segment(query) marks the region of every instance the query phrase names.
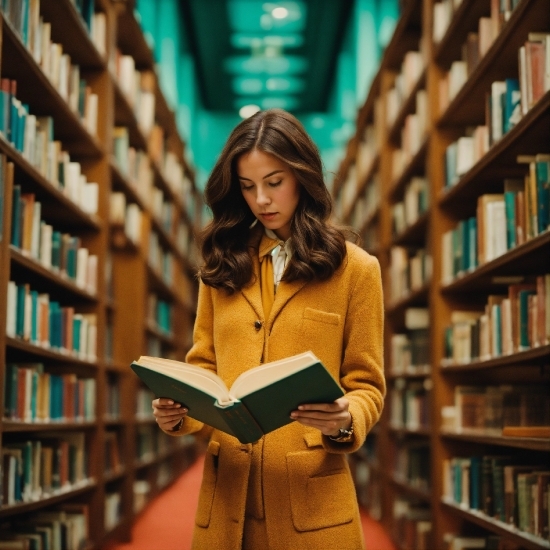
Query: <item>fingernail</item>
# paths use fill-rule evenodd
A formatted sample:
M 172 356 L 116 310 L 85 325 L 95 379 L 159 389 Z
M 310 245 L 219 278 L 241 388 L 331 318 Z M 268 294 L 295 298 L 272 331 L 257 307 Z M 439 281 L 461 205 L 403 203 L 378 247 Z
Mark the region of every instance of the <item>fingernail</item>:
M 169 399 L 168 404 L 172 405 L 174 403 L 171 399 L 170 401 Z

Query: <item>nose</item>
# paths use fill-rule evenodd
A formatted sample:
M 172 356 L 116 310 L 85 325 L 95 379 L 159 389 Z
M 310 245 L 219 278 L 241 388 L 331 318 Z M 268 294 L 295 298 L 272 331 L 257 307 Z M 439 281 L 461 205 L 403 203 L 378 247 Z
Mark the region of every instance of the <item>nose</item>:
M 268 204 L 270 203 L 270 199 L 268 194 L 264 188 L 262 187 L 264 186 L 259 186 L 257 190 L 256 201 L 259 206 L 263 206 Z

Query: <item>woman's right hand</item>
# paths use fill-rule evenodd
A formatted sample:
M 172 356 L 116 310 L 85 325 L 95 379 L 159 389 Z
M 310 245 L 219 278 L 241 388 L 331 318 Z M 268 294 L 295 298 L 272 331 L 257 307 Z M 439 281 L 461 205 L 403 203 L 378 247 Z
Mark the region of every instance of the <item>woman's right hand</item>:
M 157 423 L 160 428 L 166 431 L 171 431 L 187 414 L 188 410 L 179 403 L 177 403 L 170 399 L 166 398 L 158 398 L 152 401 L 153 413 Z

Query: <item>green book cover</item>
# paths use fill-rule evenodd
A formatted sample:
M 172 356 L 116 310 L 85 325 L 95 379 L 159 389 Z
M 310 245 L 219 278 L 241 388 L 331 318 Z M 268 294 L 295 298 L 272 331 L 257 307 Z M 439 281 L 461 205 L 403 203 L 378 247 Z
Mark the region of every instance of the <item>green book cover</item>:
M 28 285 L 22 284 L 17 286 L 17 297 L 16 320 L 16 335 L 20 338 L 24 338 L 25 316 L 25 305 L 26 297 L 28 290 Z
M 17 407 L 18 395 L 17 391 L 18 367 L 12 363 L 6 364 L 4 403 L 4 416 L 8 419 L 14 419 L 17 415 Z
M 318 358 L 311 351 L 284 359 L 264 364 L 249 370 L 237 378 L 229 390 L 220 377 L 210 371 L 186 363 L 144 356 L 130 365 L 134 371 L 156 396 L 170 398 L 186 406 L 189 411 L 188 415 L 213 427 L 237 437 L 241 443 L 252 443 L 268 433 L 291 422 L 290 413 L 301 404 L 332 402 L 345 394 Z
M 468 232 L 469 244 L 468 248 L 469 254 L 469 259 L 468 263 L 470 271 L 473 271 L 477 266 L 477 219 L 475 216 L 468 219 Z
M 21 240 L 21 213 L 20 204 L 21 190 L 21 186 L 15 183 L 12 190 L 12 216 L 11 239 L 10 243 L 15 246 L 19 248 Z
M 73 318 L 73 350 L 78 353 L 80 352 L 80 345 L 82 318 L 78 313 Z
M 31 342 L 36 345 L 38 345 L 38 291 L 32 289 L 30 292 L 32 304 L 31 311 Z
M 516 246 L 516 216 L 515 209 L 516 193 L 508 191 L 504 193 L 505 207 L 506 218 L 507 236 L 507 249 L 510 250 Z
M 519 327 L 519 342 L 520 350 L 525 350 L 530 348 L 529 333 L 528 324 L 529 326 L 529 296 L 536 294 L 536 290 L 521 290 L 518 294 Z
M 461 251 L 460 258 L 461 265 L 460 266 L 460 271 L 465 274 L 470 270 L 470 266 L 469 262 L 470 258 L 469 245 L 469 225 L 467 220 L 463 220 L 459 222 L 460 240 Z
M 472 456 L 470 459 L 470 508 L 476 510 L 481 510 L 481 456 Z
M 533 473 L 520 473 L 517 477 L 517 488 L 518 510 L 518 528 L 522 531 L 529 532 L 533 532 L 531 525 L 531 520 L 533 517 L 533 509 L 532 486 L 537 483 L 537 474 Z
M 549 167 L 550 155 L 536 155 L 536 177 L 538 217 L 538 232 L 539 234 L 543 232 L 548 228 L 550 221 L 549 211 L 550 195 L 550 180 Z
M 61 245 L 62 235 L 60 231 L 54 230 L 52 234 L 51 263 L 52 267 L 59 270 L 61 266 Z
M 453 232 L 453 274 L 456 278 L 456 276 L 461 273 L 462 261 L 462 255 L 463 251 L 462 246 L 462 232 L 460 227 L 457 227 Z

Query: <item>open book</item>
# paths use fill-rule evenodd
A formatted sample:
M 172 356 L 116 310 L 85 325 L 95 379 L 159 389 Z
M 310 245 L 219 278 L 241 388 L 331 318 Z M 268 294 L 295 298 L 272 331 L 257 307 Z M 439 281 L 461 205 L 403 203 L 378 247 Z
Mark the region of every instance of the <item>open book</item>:
M 237 437 L 241 443 L 251 443 L 260 439 L 263 435 L 291 422 L 290 413 L 303 403 L 329 403 L 343 396 L 343 391 L 318 358 L 310 351 L 290 357 L 261 365 L 243 373 L 235 381 L 229 390 L 221 378 L 211 371 L 182 362 L 154 357 L 142 356 L 130 366 L 156 396 L 170 398 L 188 408 L 188 416 Z

